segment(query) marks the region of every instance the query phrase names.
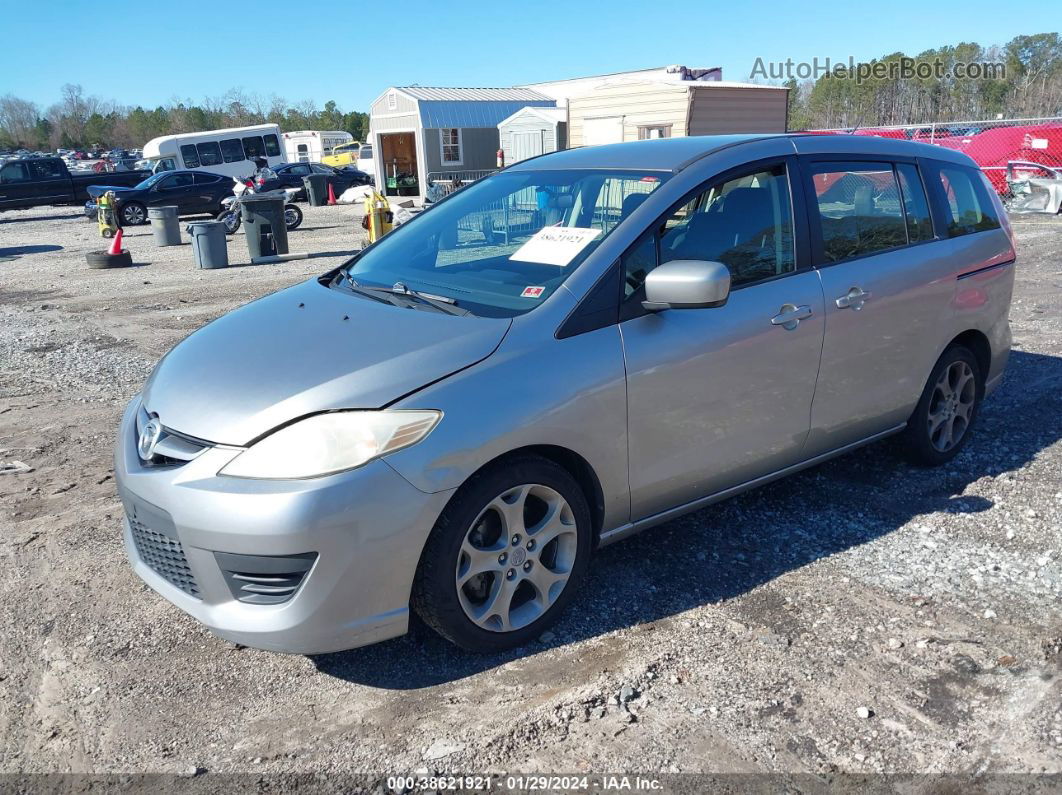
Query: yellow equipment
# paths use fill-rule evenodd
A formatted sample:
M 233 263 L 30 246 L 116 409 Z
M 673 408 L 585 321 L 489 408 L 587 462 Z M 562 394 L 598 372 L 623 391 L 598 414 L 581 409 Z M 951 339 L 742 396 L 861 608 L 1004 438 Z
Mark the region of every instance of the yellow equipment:
M 361 143 L 357 141 L 352 141 L 333 148 L 330 154 L 321 158 L 321 163 L 327 165 L 338 168 L 346 166 L 352 166 L 356 164 L 361 146 Z
M 364 207 L 366 216 L 363 220 L 363 226 L 368 232 L 370 244 L 375 242 L 391 230 L 393 226 L 393 216 L 388 199 L 374 189 L 371 193 L 366 195 Z
M 97 217 L 99 232 L 103 238 L 113 238 L 119 229 L 115 192 L 107 191 L 97 199 Z

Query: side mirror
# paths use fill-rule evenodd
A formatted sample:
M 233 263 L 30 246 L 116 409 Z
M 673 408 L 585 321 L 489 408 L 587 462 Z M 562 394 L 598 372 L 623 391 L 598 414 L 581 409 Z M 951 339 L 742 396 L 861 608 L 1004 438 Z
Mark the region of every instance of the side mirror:
M 652 312 L 670 309 L 713 308 L 723 306 L 728 299 L 731 281 L 730 270 L 720 262 L 696 260 L 674 260 L 665 263 L 650 271 L 645 280 L 646 300 L 642 302 L 644 308 Z

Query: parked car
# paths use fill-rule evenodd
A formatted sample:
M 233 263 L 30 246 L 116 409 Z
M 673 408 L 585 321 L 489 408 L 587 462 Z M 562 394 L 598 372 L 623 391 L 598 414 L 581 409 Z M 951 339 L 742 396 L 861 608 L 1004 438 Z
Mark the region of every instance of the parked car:
M 312 174 L 321 174 L 326 175 L 337 196 L 352 186 L 371 184 L 372 180 L 368 174 L 352 168 L 339 169 L 317 163 L 289 163 L 273 167 L 272 171 L 276 174 L 276 178 L 267 180 L 258 188 L 261 192 L 286 188 L 298 188 L 299 192 L 295 194 L 295 201 L 308 201 L 302 177 Z
M 120 174 L 71 173 L 63 160 L 58 157 L 45 157 L 7 161 L 0 169 L 0 211 L 46 205 L 77 204 L 88 198 L 90 186 L 106 183 L 122 188 L 134 185 L 144 179 L 146 172 L 131 171 Z
M 133 188 L 107 185 L 95 186 L 88 190 L 91 198 L 85 205 L 85 217 L 96 218 L 96 199 L 108 190 L 115 191 L 117 211 L 122 225 L 133 226 L 148 222 L 147 208 L 161 206 L 177 206 L 179 216 L 207 214 L 215 215 L 222 211 L 222 199 L 233 195 L 234 180 L 227 176 L 198 171 L 169 171 L 155 174 L 143 180 Z M 107 176 L 119 176 L 119 172 Z
M 567 150 L 524 161 L 457 191 L 331 272 L 245 305 L 192 334 L 164 356 L 120 420 L 114 472 L 126 515 L 125 544 L 134 569 L 151 587 L 226 639 L 266 649 L 312 653 L 355 647 L 403 634 L 412 608 L 440 634 L 469 649 L 496 650 L 535 640 L 572 601 L 595 548 L 893 434 L 918 464 L 939 465 L 953 458 L 969 440 L 983 398 L 1000 385 L 1011 342 L 1008 314 L 1014 277 L 1014 242 L 1001 203 L 971 159 L 948 149 L 896 139 L 850 136 L 734 135 L 661 139 Z

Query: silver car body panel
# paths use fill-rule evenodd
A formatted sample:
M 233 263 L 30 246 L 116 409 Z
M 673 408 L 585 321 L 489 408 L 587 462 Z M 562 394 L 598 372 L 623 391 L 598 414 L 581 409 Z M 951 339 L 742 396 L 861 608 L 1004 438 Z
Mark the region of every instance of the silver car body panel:
M 409 592 L 425 540 L 450 498 L 480 468 L 516 450 L 535 448 L 579 458 L 593 474 L 603 544 L 827 459 L 903 428 L 936 359 L 960 333 L 983 333 L 991 349 L 986 389 L 999 384 L 1011 342 L 1007 313 L 1013 281 L 1013 252 L 1006 230 L 942 239 L 827 267 L 817 267 L 734 290 L 722 308 L 668 310 L 568 336 L 556 333 L 627 248 L 678 200 L 723 172 L 757 161 L 817 153 L 917 157 L 971 165 L 965 155 L 926 145 L 867 137 L 779 135 L 668 139 L 565 151 L 521 162 L 512 170 L 600 168 L 668 171 L 671 176 L 630 213 L 540 306 L 508 321 L 394 308 L 310 281 L 245 306 L 188 337 L 160 362 L 145 388 L 143 404 L 169 430 L 215 443 L 181 466 L 147 467 L 136 454 L 135 398 L 123 418 L 116 447 L 116 477 L 123 500 L 140 501 L 168 514 L 201 589 L 198 599 L 156 574 L 138 555 L 127 524 L 126 541 L 133 567 L 157 591 L 224 637 L 254 646 L 296 652 L 329 651 L 373 642 L 406 631 Z M 244 446 L 276 428 L 322 410 L 383 407 L 440 410 L 444 418 L 424 440 L 352 471 L 300 481 L 245 480 L 216 474 Z M 227 589 L 213 552 L 258 555 L 320 555 L 300 591 L 282 606 L 238 604 Z M 812 313 L 792 329 L 770 323 L 784 304 L 807 305 Z M 836 306 L 836 298 L 859 285 L 873 296 L 857 311 Z

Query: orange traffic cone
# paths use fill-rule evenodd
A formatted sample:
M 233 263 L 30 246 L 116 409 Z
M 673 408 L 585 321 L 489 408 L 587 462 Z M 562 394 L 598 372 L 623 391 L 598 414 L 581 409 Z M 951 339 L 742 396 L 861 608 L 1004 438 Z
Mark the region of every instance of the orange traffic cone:
M 336 205 L 337 202 L 333 186 L 330 181 L 328 184 L 328 196 L 327 205 Z
M 120 255 L 122 251 L 122 241 L 123 233 L 121 228 L 119 228 L 116 233 L 108 252 L 110 256 Z

